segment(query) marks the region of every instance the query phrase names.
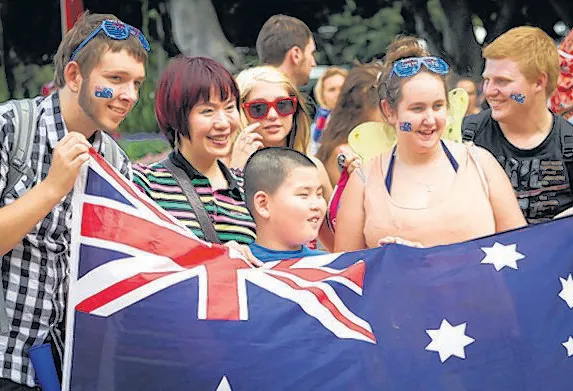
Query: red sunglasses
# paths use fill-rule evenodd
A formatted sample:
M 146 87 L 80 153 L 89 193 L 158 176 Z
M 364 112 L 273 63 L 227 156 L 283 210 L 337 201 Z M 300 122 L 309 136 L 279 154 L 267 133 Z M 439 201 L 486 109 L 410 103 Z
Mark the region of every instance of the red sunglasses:
M 292 114 L 296 111 L 297 103 L 297 98 L 290 96 L 288 97 L 280 97 L 274 100 L 274 101 L 258 100 L 243 103 L 242 107 L 246 110 L 247 114 L 253 119 L 260 119 L 264 118 L 268 115 L 270 108 L 274 108 L 278 115 L 285 117 Z

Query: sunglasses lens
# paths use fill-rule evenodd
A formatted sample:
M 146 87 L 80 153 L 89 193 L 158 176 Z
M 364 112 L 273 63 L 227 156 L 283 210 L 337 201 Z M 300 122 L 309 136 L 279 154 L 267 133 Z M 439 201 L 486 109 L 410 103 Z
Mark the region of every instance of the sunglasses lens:
M 411 59 L 406 59 L 398 61 L 394 64 L 393 69 L 396 74 L 400 77 L 407 77 L 411 76 L 415 74 L 419 71 L 420 67 L 420 61 L 416 58 L 409 58 Z
M 263 102 L 258 102 L 260 103 L 253 103 L 248 106 L 248 112 L 250 117 L 253 118 L 262 118 L 267 114 L 268 110 L 268 104 Z
M 293 113 L 295 109 L 293 100 L 288 99 L 282 99 L 276 102 L 276 109 L 279 114 L 284 115 L 288 115 Z
M 115 39 L 122 40 L 127 38 L 129 33 L 126 25 L 118 21 L 106 20 L 103 26 L 104 31 L 110 38 Z
M 433 58 L 428 58 L 424 59 L 424 63 L 428 69 L 435 73 L 442 74 L 446 74 L 448 71 L 448 66 L 446 62 L 441 59 L 431 57 Z

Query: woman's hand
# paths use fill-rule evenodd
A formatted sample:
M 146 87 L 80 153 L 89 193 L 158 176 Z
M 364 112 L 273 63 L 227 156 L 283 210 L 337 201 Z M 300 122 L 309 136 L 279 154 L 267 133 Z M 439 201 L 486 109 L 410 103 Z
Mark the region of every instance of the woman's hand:
M 362 165 L 362 161 L 360 157 L 356 154 L 355 154 L 353 150 L 345 146 L 341 146 L 339 149 L 340 153 L 337 156 L 337 163 L 340 169 L 346 169 L 349 175 L 356 169 Z
M 419 242 L 415 242 L 400 238 L 401 237 L 387 236 L 378 241 L 378 246 L 380 246 L 393 243 L 407 246 L 412 247 L 421 248 L 425 247 Z
M 245 127 L 239 134 L 233 145 L 230 164 L 230 168 L 239 169 L 243 169 L 249 157 L 256 151 L 264 147 L 261 135 L 255 131 L 261 124 L 257 122 Z
M 235 241 L 229 241 L 224 244 L 224 246 L 234 250 L 238 252 L 242 256 L 251 264 L 256 267 L 261 267 L 264 263 L 255 257 L 252 253 L 250 249 L 247 245 L 242 245 Z

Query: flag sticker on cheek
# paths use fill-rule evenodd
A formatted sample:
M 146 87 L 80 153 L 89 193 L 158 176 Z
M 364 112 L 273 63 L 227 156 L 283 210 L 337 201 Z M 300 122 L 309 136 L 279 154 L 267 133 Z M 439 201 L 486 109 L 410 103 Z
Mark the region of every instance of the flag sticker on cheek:
M 525 96 L 522 94 L 513 92 L 513 93 L 510 94 L 510 99 L 511 99 L 520 104 L 523 104 L 525 100 Z
M 113 89 L 108 87 L 95 86 L 95 90 L 94 94 L 96 98 L 111 99 L 113 96 Z
M 412 130 L 412 126 L 410 122 L 400 122 L 399 125 L 399 129 L 402 131 L 407 132 L 411 132 Z

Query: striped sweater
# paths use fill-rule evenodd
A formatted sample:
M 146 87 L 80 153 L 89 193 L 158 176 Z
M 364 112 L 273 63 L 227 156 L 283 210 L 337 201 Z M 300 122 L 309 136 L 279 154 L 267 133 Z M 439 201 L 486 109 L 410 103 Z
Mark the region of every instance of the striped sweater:
M 250 244 L 256 237 L 255 224 L 246 207 L 242 185 L 242 178 L 235 177 L 224 164 L 218 161 L 219 166 L 229 184 L 229 188 L 213 191 L 209 180 L 190 165 L 177 150 L 170 153 L 168 157 L 178 166 L 188 173 L 208 215 L 213 223 L 220 241 L 224 243 L 233 240 L 241 244 Z M 204 240 L 204 235 L 184 193 L 173 176 L 159 161 L 148 165 L 133 165 L 133 181 L 143 192 L 192 231 L 198 237 Z

